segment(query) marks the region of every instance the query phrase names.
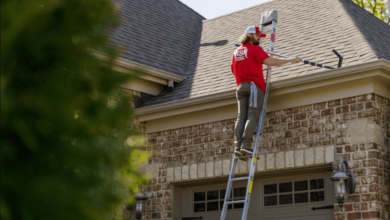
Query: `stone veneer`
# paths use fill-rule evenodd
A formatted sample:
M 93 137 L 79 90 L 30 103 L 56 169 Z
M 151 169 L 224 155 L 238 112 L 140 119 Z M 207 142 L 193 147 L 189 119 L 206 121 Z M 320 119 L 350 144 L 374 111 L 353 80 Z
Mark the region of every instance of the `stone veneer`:
M 286 151 L 281 151 L 276 153 L 260 154 L 259 157 L 256 168 L 256 172 L 276 170 L 278 169 L 300 167 L 334 162 L 335 150 L 335 146 L 328 146 L 324 147 L 321 146 L 309 148 Z M 223 159 L 225 160 L 220 160 L 203 163 L 196 163 L 172 167 L 168 167 L 166 177 L 168 183 L 173 182 L 193 180 L 225 176 L 229 176 L 231 167 L 231 159 Z M 235 172 L 237 174 L 244 174 L 249 172 L 250 166 L 250 162 L 238 161 Z
M 337 168 L 336 162 L 343 158 L 348 161 L 357 178 L 357 189 L 355 194 L 350 196 L 342 213 L 335 209 L 335 219 L 389 219 L 390 203 L 389 173 L 390 105 L 390 100 L 381 97 L 374 94 L 363 95 L 271 112 L 266 113 L 265 133 L 262 138 L 259 150 L 260 158 L 257 163 L 256 172 L 307 166 L 324 163 L 333 163 L 333 170 Z M 198 179 L 219 177 L 228 175 L 233 149 L 233 134 L 235 118 L 221 121 L 147 134 L 150 145 L 146 149 L 150 154 L 150 158 L 147 164 L 142 167 L 143 171 L 151 174 L 150 184 L 141 188 L 150 198 L 147 202 L 147 208 L 146 219 L 172 219 L 172 190 L 170 182 L 189 181 Z M 246 173 L 249 165 L 245 162 L 241 162 L 235 173 Z

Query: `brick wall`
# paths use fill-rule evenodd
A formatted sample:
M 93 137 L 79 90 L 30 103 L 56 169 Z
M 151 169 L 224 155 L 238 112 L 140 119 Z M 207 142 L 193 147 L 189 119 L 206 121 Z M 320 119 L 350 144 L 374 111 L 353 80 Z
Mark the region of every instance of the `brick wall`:
M 351 196 L 345 205 L 343 212 L 335 211 L 335 219 L 389 219 L 389 198 L 390 194 L 389 177 L 390 101 L 374 94 L 369 94 L 360 96 L 341 99 L 277 111 L 267 113 L 266 118 L 265 133 L 261 140 L 260 153 L 261 158 L 258 162 L 256 172 L 328 163 L 333 163 L 336 170 L 336 162 L 343 158 L 348 161 L 357 178 L 358 186 L 355 194 Z M 233 148 L 233 135 L 235 119 L 231 119 L 204 124 L 147 134 L 149 145 L 146 150 L 150 152 L 150 159 L 143 169 L 152 175 L 150 184 L 141 188 L 150 198 L 147 202 L 147 208 L 146 219 L 172 219 L 172 191 L 170 182 L 201 179 L 228 175 Z M 248 169 L 248 163 L 240 162 L 236 172 L 245 173 Z
M 390 136 L 390 101 L 379 96 L 369 95 L 350 98 L 344 102 L 349 104 L 344 109 L 349 112 L 349 116 L 345 113 L 349 122 L 345 125 L 341 135 L 344 137 L 336 142 L 337 160 L 343 158 L 349 161 L 349 164 L 356 176 L 357 180 L 357 186 L 356 193 L 350 196 L 342 213 L 335 209 L 335 219 L 390 219 L 390 203 L 389 199 L 390 193 L 389 175 L 390 165 L 389 167 L 390 156 L 389 152 L 390 148 L 389 142 Z

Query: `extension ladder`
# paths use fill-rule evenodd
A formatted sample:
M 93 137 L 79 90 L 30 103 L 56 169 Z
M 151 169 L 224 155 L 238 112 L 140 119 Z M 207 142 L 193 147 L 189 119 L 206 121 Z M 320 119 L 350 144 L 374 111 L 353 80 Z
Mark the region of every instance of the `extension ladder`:
M 257 157 L 260 140 L 263 133 L 264 120 L 269 92 L 271 72 L 271 68 L 269 65 L 267 69 L 266 86 L 266 90 L 264 98 L 263 103 L 259 117 L 254 146 L 253 153 L 252 155 L 249 155 L 237 157 L 233 154 L 229 178 L 225 196 L 224 201 L 223 207 L 220 220 L 225 220 L 229 204 L 240 204 L 244 203 L 242 218 L 242 220 L 246 220 L 248 215 L 250 201 L 254 176 L 255 169 L 257 161 Z M 261 22 L 260 31 L 263 33 L 271 32 L 271 36 L 269 50 L 268 52 L 272 53 L 274 51 L 275 33 L 277 18 L 277 10 L 272 11 L 264 12 L 261 17 Z M 229 201 L 232 189 L 233 183 L 233 182 L 237 181 L 247 181 L 246 193 L 245 200 Z M 239 158 L 252 157 L 251 162 L 250 169 L 248 177 L 234 178 L 235 169 Z M 272 28 L 268 30 L 263 31 L 263 26 L 272 24 Z

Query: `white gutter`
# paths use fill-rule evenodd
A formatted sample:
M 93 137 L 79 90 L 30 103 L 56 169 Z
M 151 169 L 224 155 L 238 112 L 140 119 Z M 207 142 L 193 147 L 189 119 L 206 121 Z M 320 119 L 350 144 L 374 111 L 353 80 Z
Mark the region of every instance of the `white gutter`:
M 168 81 L 180 82 L 186 79 L 186 77 L 184 77 L 174 74 L 170 73 L 141 64 L 121 58 L 117 58 L 115 61 L 115 64 L 121 67 L 122 67 L 130 69 L 139 69 L 143 70 L 146 74 L 160 78 L 164 79 Z M 108 60 L 107 54 L 105 54 L 99 51 L 91 50 L 94 55 L 103 60 Z
M 342 78 L 346 76 L 352 76 L 358 73 L 366 72 L 371 70 L 382 69 L 386 72 L 390 74 L 390 62 L 386 60 L 381 59 L 381 60 L 372 61 L 364 63 L 340 68 L 332 70 L 327 70 L 315 73 L 291 78 L 277 81 L 271 83 L 271 95 L 281 89 L 297 86 L 303 86 L 303 85 L 315 82 L 320 82 L 325 80 L 330 79 Z M 235 89 L 230 91 L 209 95 L 170 102 L 141 108 L 135 109 L 135 115 L 138 116 L 146 115 L 180 108 L 187 107 L 213 102 L 225 100 L 235 98 Z M 356 76 L 357 78 L 361 78 L 361 76 Z M 224 104 L 228 104 L 225 101 Z M 347 80 L 351 80 L 350 78 Z

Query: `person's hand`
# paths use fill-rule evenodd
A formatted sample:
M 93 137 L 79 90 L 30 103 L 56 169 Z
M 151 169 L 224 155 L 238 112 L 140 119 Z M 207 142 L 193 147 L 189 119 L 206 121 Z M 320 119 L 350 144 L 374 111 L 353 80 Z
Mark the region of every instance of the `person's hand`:
M 302 58 L 297 57 L 292 59 L 291 58 L 291 63 L 298 63 L 302 61 Z

